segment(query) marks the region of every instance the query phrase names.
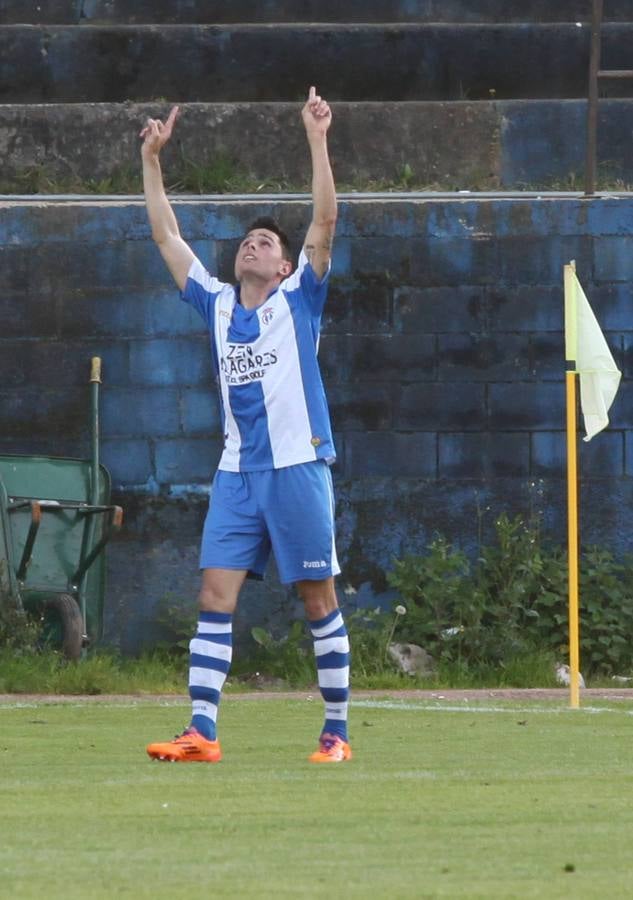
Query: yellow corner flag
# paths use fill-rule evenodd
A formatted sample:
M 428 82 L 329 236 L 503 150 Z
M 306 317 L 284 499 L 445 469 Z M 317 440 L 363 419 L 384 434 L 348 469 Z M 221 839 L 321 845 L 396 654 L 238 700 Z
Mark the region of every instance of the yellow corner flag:
M 575 369 L 580 379 L 580 403 L 585 425 L 586 435 L 584 440 L 588 441 L 608 425 L 608 413 L 618 390 L 621 374 L 616 365 L 600 327 L 575 273 L 574 263 L 565 267 L 565 328 L 566 358 L 568 362 L 575 362 Z
M 575 273 L 575 263 L 564 265 L 566 392 L 568 547 L 569 638 L 570 676 L 570 707 L 579 708 L 579 571 L 577 448 L 576 395 L 576 375 L 579 375 L 581 390 L 581 406 L 587 434 L 584 440 L 589 440 L 607 426 L 609 409 L 617 392 L 621 375 L 615 364 L 603 334 Z

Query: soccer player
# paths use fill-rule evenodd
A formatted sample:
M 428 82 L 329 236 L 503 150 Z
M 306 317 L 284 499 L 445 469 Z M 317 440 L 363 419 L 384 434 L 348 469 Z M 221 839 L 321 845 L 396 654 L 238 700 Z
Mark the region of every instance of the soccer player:
M 329 465 L 335 457 L 327 404 L 317 360 L 320 323 L 324 305 L 337 212 L 335 188 L 327 150 L 327 134 L 332 118 L 330 107 L 312 87 L 301 113 L 312 160 L 312 218 L 295 271 L 285 234 L 273 219 L 261 218 L 252 223 L 239 246 L 235 260 L 235 286 L 221 282 L 207 272 L 180 235 L 176 218 L 164 192 L 159 153 L 171 136 L 179 109 L 175 106 L 164 123 L 150 118 L 141 132 L 144 190 L 152 235 L 184 299 L 200 313 L 210 330 L 212 361 L 220 388 L 225 444 L 213 484 L 201 542 L 200 565 L 202 573 L 197 632 L 190 644 L 189 692 L 192 702 L 191 724 L 172 741 L 147 745 L 152 759 L 217 762 L 222 758 L 215 727 L 219 701 L 232 657 L 232 618 L 245 577 L 262 577 L 272 547 L 282 583 L 296 584 L 313 636 L 319 686 L 325 703 L 325 719 L 317 750 L 308 758 L 315 763 L 341 762 L 352 758 L 347 733 L 349 678 L 349 641 L 334 589 L 334 576 L 340 572 L 334 543 L 334 502 Z

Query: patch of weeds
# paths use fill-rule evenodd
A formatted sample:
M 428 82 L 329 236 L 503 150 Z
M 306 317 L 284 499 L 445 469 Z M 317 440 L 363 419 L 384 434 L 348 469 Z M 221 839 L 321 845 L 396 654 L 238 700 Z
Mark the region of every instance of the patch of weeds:
M 359 609 L 346 616 L 346 625 L 349 637 L 353 677 L 360 679 L 397 673 L 396 666 L 386 650 L 394 634 L 396 613 L 387 613 L 377 608 L 375 609 Z
M 155 620 L 164 635 L 163 639 L 155 646 L 164 655 L 176 658 L 189 657 L 189 644 L 196 632 L 199 615 L 197 607 L 191 603 L 184 603 L 172 594 L 167 594 L 158 602 L 155 614 Z
M 243 677 L 248 673 L 251 677 L 255 671 L 270 678 L 278 679 L 294 687 L 308 686 L 316 681 L 316 669 L 311 640 L 304 622 L 296 619 L 290 626 L 287 632 L 277 637 L 273 636 L 272 632 L 262 627 L 253 627 L 250 633 L 256 647 L 250 652 L 246 651 L 243 662 L 235 668 L 235 674 Z
M 584 192 L 586 175 L 584 171 L 572 170 L 562 176 L 547 178 L 539 182 L 528 182 L 517 184 L 516 189 L 520 191 L 537 191 L 542 190 L 558 192 Z M 633 189 L 633 185 L 622 177 L 613 161 L 604 161 L 597 165 L 596 178 L 596 192 L 629 192 Z
M 116 194 L 137 194 L 142 192 L 143 187 L 141 174 L 137 169 L 130 167 L 116 169 L 111 175 L 98 179 L 89 179 L 85 182 L 75 178 L 71 183 L 73 188 L 67 193 L 87 193 L 99 195 Z
M 297 190 L 289 182 L 277 179 L 256 179 L 242 168 L 227 154 L 219 154 L 214 156 L 212 160 L 206 160 L 199 163 L 182 155 L 174 180 L 170 183 L 169 190 L 173 192 L 191 193 L 195 194 L 252 193 L 270 192 L 277 193 Z
M 536 650 L 517 653 L 500 662 L 482 662 L 474 663 L 463 660 L 457 662 L 444 659 L 438 665 L 437 671 L 428 678 L 424 679 L 424 686 L 430 688 L 459 689 L 484 688 L 499 688 L 560 687 L 555 675 L 555 655 L 547 650 Z
M 472 172 L 464 179 L 448 175 L 438 179 L 427 173 L 417 172 L 410 162 L 403 162 L 388 177 L 372 178 L 360 173 L 347 182 L 337 181 L 338 193 L 443 192 L 513 190 L 519 192 L 551 191 L 562 192 L 582 192 L 584 188 L 584 173 L 573 171 L 564 176 L 502 186 L 497 175 L 486 172 Z M 227 153 L 219 153 L 211 159 L 194 160 L 182 155 L 170 170 L 167 188 L 170 193 L 207 194 L 309 193 L 310 185 L 306 182 L 296 183 L 284 178 L 256 178 L 242 167 Z M 142 177 L 139 166 L 122 166 L 99 178 L 83 178 L 73 174 L 57 174 L 49 167 L 37 164 L 0 179 L 0 194 L 82 194 L 95 195 L 142 194 Z M 630 192 L 633 186 L 622 177 L 612 162 L 599 165 L 596 190 L 600 192 Z
M 118 194 L 137 194 L 142 192 L 142 177 L 138 169 L 131 167 L 118 168 L 102 178 L 93 178 L 85 179 L 75 174 L 61 175 L 54 173 L 45 166 L 33 166 L 15 173 L 11 178 L 0 178 L 0 194 L 86 194 L 95 195 Z
M 36 652 L 41 640 L 42 625 L 40 618 L 31 614 L 23 609 L 19 608 L 12 598 L 0 590 L 0 650 L 8 651 L 14 655 L 32 654 Z
M 474 569 L 465 556 L 440 536 L 428 546 L 427 553 L 396 560 L 388 579 L 408 608 L 407 616 L 396 624 L 396 637 L 421 646 L 437 660 L 443 677 L 454 683 L 460 679 L 519 685 L 552 683 L 554 662 L 566 658 L 568 639 L 568 601 L 567 556 L 564 548 L 543 541 L 537 516 L 527 520 L 502 514 L 495 521 L 496 541 L 488 546 L 481 546 Z M 589 546 L 580 556 L 580 638 L 582 667 L 586 674 L 601 677 L 612 675 L 625 676 L 633 671 L 633 648 L 629 639 L 633 626 L 633 556 L 619 563 L 608 550 Z
M 145 655 L 137 659 L 123 659 L 116 655 L 103 651 L 91 653 L 86 659 L 70 662 L 59 653 L 49 650 L 28 654 L 18 654 L 6 649 L 0 649 L 0 693 L 68 694 L 75 695 L 166 693 L 185 693 L 187 665 L 157 652 Z

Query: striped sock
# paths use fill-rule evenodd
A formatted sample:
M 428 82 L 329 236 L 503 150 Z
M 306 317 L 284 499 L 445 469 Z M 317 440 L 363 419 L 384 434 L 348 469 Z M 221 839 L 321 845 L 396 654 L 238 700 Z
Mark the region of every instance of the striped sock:
M 323 618 L 309 623 L 313 638 L 317 667 L 319 687 L 325 704 L 325 721 L 322 732 L 336 735 L 347 742 L 347 717 L 349 690 L 349 641 L 343 618 L 338 608 Z
M 189 692 L 192 702 L 192 716 L 191 725 L 209 740 L 216 740 L 216 721 L 221 691 L 230 667 L 232 655 L 232 614 L 200 611 L 197 632 L 190 644 Z

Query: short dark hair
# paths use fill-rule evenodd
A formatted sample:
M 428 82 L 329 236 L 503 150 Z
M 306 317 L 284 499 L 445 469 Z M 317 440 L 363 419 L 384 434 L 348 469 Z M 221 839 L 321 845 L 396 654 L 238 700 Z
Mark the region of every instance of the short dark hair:
M 284 259 L 292 261 L 292 257 L 289 240 L 287 235 L 272 217 L 262 216 L 253 221 L 247 230 L 246 234 L 258 229 L 264 229 L 272 232 L 278 236 L 282 250 Z

